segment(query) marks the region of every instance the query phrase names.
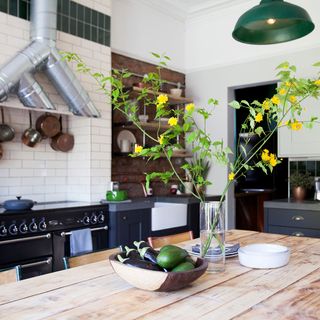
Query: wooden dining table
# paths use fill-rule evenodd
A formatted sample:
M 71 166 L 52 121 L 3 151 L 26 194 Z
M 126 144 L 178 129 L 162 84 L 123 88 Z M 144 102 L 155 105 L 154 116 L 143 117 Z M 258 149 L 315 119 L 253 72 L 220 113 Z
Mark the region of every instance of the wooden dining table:
M 239 242 L 241 246 L 254 243 L 274 243 L 288 246 L 291 250 L 290 262 L 285 267 L 274 269 L 252 269 L 240 265 L 238 257 L 226 258 L 226 271 L 218 273 L 207 273 L 185 288 L 174 292 L 153 292 L 140 290 L 131 286 L 115 274 L 108 260 L 90 264 L 29 279 L 14 283 L 2 285 L 0 289 L 0 319 L 6 320 L 69 319 L 159 319 L 163 320 L 180 319 L 208 319 L 212 320 L 233 319 L 290 319 L 295 320 L 320 319 L 320 239 L 271 234 L 240 230 L 231 230 L 226 233 L 226 243 Z

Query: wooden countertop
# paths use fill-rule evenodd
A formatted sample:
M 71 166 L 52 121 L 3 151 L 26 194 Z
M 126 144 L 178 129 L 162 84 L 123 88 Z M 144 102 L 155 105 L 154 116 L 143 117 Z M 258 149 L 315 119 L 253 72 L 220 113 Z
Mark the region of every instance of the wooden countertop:
M 272 242 L 289 246 L 292 251 L 290 260 L 287 266 L 277 269 L 252 269 L 241 266 L 237 257 L 227 259 L 226 272 L 215 274 L 205 274 L 187 288 L 172 293 L 162 293 L 143 291 L 132 287 L 117 276 L 107 261 L 95 263 L 26 280 L 16 283 L 2 285 L 0 293 L 0 319 L 33 319 L 126 319 L 220 319 L 320 319 L 320 239 L 294 237 L 248 231 L 232 230 L 227 233 L 227 242 L 239 241 L 241 246 L 252 243 L 263 242 Z

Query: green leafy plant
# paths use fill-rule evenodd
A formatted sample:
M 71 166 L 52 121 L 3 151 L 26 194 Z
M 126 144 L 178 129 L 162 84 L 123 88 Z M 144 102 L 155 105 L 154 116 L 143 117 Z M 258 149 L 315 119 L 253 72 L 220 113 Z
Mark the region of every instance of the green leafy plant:
M 291 188 L 294 188 L 301 187 L 307 190 L 311 189 L 314 184 L 314 179 L 310 174 L 309 172 L 303 173 L 295 172 L 290 175 L 290 180 L 289 178 Z
M 248 115 L 241 127 L 241 133 L 247 133 L 247 139 L 244 145 L 238 143 L 236 160 L 232 161 L 232 150 L 220 139 L 214 139 L 207 130 L 209 121 L 214 115 L 215 108 L 218 107 L 218 101 L 212 98 L 208 102 L 206 107 L 199 107 L 192 103 L 186 105 L 184 109 L 171 109 L 169 103 L 167 94 L 159 92 L 164 82 L 161 78 L 161 71 L 170 58 L 164 54 L 152 53 L 160 61 L 154 72 L 150 72 L 143 78 L 143 82 L 147 84 L 148 89 L 143 88 L 137 97 L 137 101 L 143 100 L 146 107 L 156 108 L 156 114 L 155 119 L 159 125 L 155 137 L 145 131 L 135 116 L 130 119 L 155 145 L 151 147 L 136 145 L 132 157 L 144 157 L 149 161 L 155 160 L 162 156 L 166 157 L 172 171 L 148 173 L 146 177 L 147 185 L 154 177 L 166 183 L 174 176 L 184 185 L 184 179 L 179 175 L 172 162 L 173 150 L 185 148 L 179 142 L 178 136 L 185 135 L 187 144 L 194 156 L 193 161 L 182 164 L 181 168 L 190 173 L 189 176 L 194 186 L 198 186 L 192 194 L 201 201 L 206 201 L 201 188 L 214 183 L 207 179 L 208 164 L 219 163 L 228 167 L 229 173 L 220 200 L 220 208 L 230 186 L 236 178 L 245 175 L 250 170 L 262 170 L 265 174 L 272 173 L 274 167 L 281 162 L 277 157 L 274 150 L 266 150 L 265 145 L 279 127 L 285 126 L 291 130 L 300 131 L 303 127 L 311 128 L 318 118 L 302 119 L 304 109 L 301 103 L 309 97 L 319 99 L 320 87 L 319 75 L 314 79 L 296 77 L 296 67 L 285 62 L 277 67 L 280 83 L 273 97 L 260 101 L 232 101 L 229 106 L 236 109 L 243 108 L 248 110 Z M 127 116 L 136 112 L 137 107 L 130 102 L 130 93 L 124 85 L 124 80 L 132 76 L 131 72 L 114 70 L 112 75 L 105 75 L 99 72 L 93 72 L 82 60 L 79 56 L 73 53 L 65 53 L 65 60 L 77 62 L 78 71 L 88 73 L 95 78 L 100 89 L 110 98 L 113 108 Z M 212 239 L 217 237 L 214 232 L 218 219 L 211 224 L 211 232 L 202 255 L 203 257 L 210 246 Z M 255 135 L 259 136 L 258 141 L 254 143 L 248 155 L 245 147 Z M 164 129 L 161 120 L 167 116 L 169 128 Z M 267 130 L 260 125 L 264 119 L 267 124 Z M 112 91 L 108 90 L 107 83 L 111 83 Z M 320 62 L 313 66 L 320 67 Z

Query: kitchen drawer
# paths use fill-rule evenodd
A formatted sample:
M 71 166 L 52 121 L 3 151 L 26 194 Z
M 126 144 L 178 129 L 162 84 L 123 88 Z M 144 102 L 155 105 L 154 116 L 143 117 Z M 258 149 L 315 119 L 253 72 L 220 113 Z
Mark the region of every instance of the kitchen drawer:
M 268 232 L 272 233 L 290 235 L 294 236 L 298 236 L 315 237 L 320 238 L 320 228 L 319 230 L 315 229 L 309 229 L 297 228 L 293 228 L 277 226 L 269 226 L 269 230 Z
M 275 226 L 282 226 L 298 228 L 303 228 L 320 229 L 320 212 L 315 211 L 284 209 L 266 209 L 267 217 L 266 223 L 271 226 L 271 225 Z

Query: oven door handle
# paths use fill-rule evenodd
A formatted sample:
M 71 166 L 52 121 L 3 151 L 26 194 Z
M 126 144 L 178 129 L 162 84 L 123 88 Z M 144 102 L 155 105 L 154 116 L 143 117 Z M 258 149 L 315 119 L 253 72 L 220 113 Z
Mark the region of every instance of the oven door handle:
M 15 243 L 28 241 L 42 239 L 50 239 L 52 234 L 48 233 L 44 235 L 42 235 L 29 237 L 23 238 L 21 238 L 9 240 L 0 241 L 0 245 L 10 244 Z
M 21 269 L 37 266 L 45 264 L 49 264 L 48 265 L 52 263 L 52 259 L 50 256 L 48 259 L 41 261 L 25 264 L 19 265 L 19 266 Z
M 104 227 L 91 228 L 91 230 L 90 228 L 91 232 L 103 230 L 108 230 L 108 226 L 104 226 Z M 60 235 L 61 237 L 65 237 L 65 236 L 73 234 L 72 233 L 72 231 L 68 232 L 61 232 Z

